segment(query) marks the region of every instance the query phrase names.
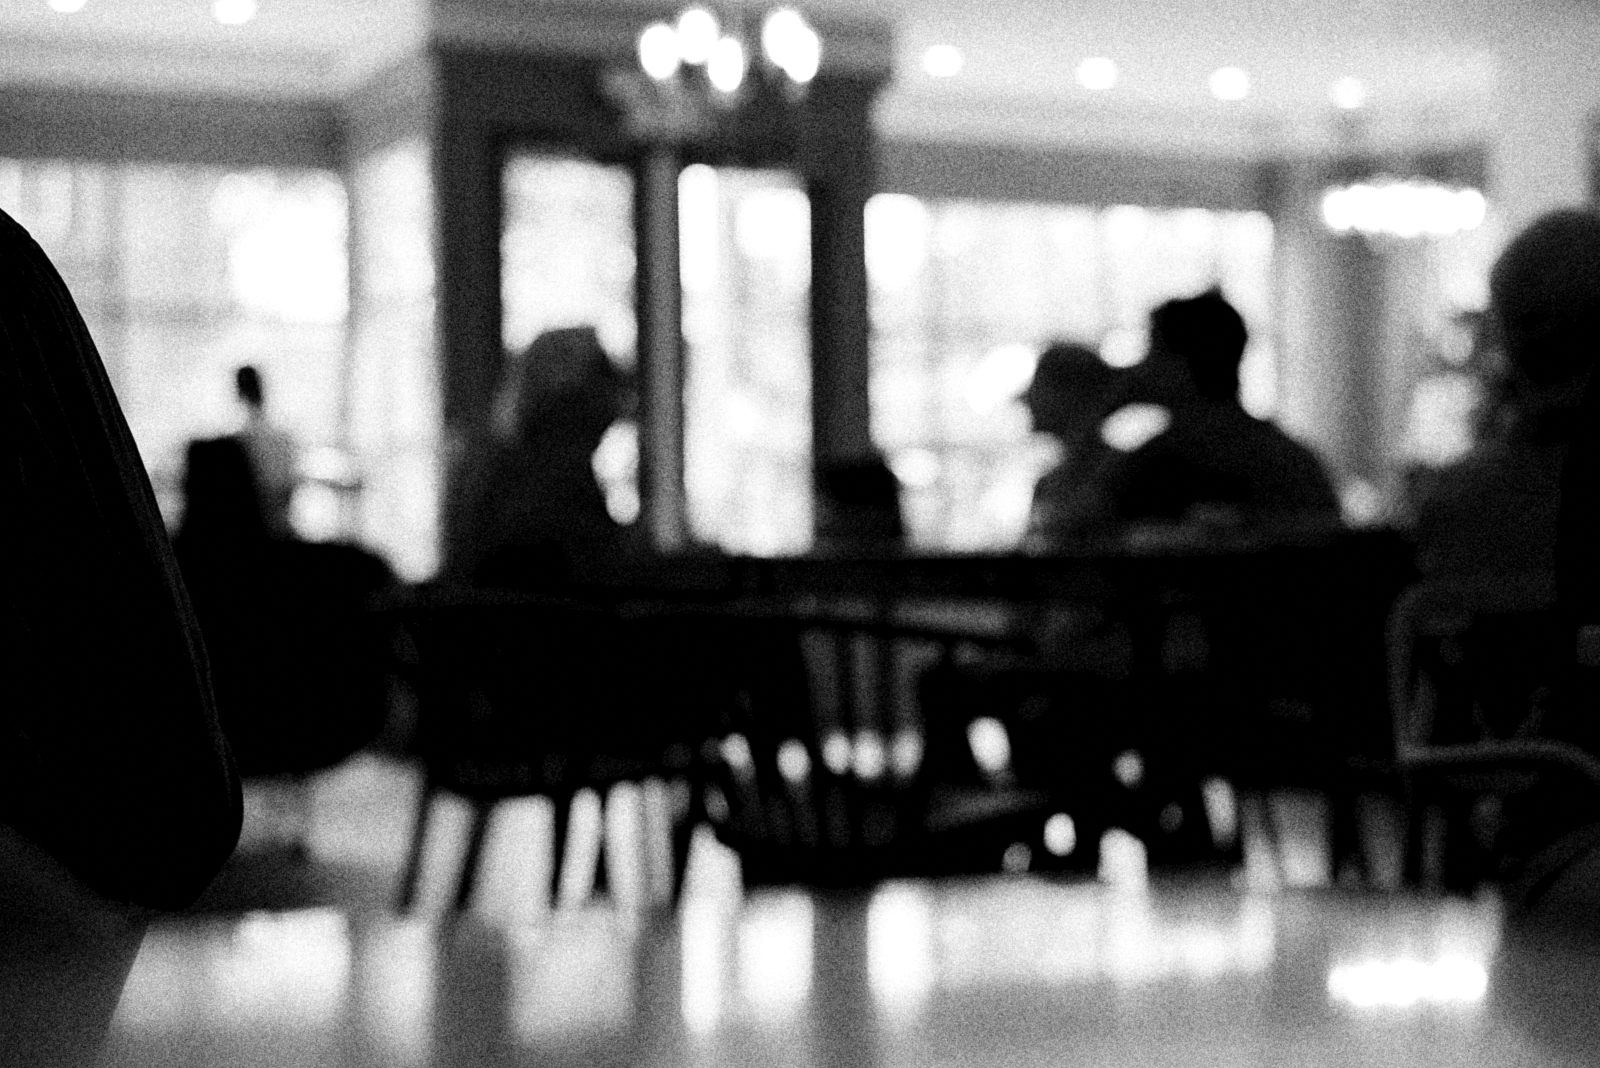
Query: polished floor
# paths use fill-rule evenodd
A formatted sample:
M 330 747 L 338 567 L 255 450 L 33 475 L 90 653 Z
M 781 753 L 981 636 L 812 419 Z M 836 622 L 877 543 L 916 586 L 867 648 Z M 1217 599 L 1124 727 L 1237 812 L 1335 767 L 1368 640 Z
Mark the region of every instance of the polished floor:
M 735 860 L 708 840 L 698 842 L 685 899 L 673 910 L 652 906 L 644 889 L 517 910 L 490 891 L 476 911 L 451 920 L 434 906 L 404 918 L 385 907 L 379 869 L 391 864 L 406 821 L 402 779 L 376 765 L 358 765 L 328 785 L 312 829 L 313 869 L 334 859 L 374 877 L 305 884 L 312 896 L 294 907 L 223 910 L 165 921 L 151 929 L 125 990 L 103 1063 L 118 1066 L 774 1065 L 779 1066 L 1174 1066 L 1587 1065 L 1599 1058 L 1600 950 L 1508 926 L 1492 894 L 1470 900 L 1334 889 L 1312 869 L 1297 887 L 1259 871 L 1234 880 L 1150 882 L 1133 852 L 1114 847 L 1104 881 L 1067 883 L 1023 874 L 941 883 L 896 883 L 860 895 L 742 889 Z M 514 882 L 514 863 L 501 861 L 500 886 Z

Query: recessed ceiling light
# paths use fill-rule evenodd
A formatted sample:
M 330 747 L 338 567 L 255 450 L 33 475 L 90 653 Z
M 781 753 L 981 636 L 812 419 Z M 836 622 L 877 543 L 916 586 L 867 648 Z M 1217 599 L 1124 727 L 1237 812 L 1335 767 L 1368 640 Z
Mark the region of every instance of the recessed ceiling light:
M 51 9 L 59 13 L 69 14 L 79 12 L 86 6 L 87 0 L 49 0 L 49 5 Z
M 954 45 L 933 45 L 924 51 L 921 62 L 923 71 L 931 77 L 956 77 L 964 70 L 965 60 L 963 52 Z
M 1346 76 L 1338 79 L 1330 86 L 1330 99 L 1339 108 L 1349 110 L 1361 108 L 1365 104 L 1366 90 L 1362 82 L 1354 77 Z
M 1209 78 L 1210 91 L 1218 100 L 1235 101 L 1244 99 L 1250 93 L 1250 80 L 1246 71 L 1236 66 L 1225 66 L 1214 71 Z
M 212 9 L 213 15 L 217 22 L 226 25 L 242 25 L 249 22 L 256 16 L 258 9 L 257 0 L 215 0 Z
M 1111 59 L 1104 57 L 1087 57 L 1079 64 L 1076 70 L 1077 81 L 1086 89 L 1093 91 L 1107 91 L 1115 85 L 1118 77 L 1118 68 Z

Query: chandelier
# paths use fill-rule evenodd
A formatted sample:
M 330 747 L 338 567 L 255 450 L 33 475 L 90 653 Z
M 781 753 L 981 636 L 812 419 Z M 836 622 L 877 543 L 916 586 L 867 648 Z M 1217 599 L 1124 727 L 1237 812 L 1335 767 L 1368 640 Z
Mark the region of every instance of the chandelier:
M 711 133 L 720 114 L 755 104 L 793 103 L 801 98 L 819 70 L 822 51 L 821 37 L 798 10 L 786 7 L 771 10 L 758 20 L 737 16 L 727 26 L 707 7 L 693 6 L 683 9 L 673 21 L 657 21 L 644 28 L 637 39 L 637 66 L 608 71 L 606 86 L 611 97 L 620 104 L 635 135 L 646 140 L 684 141 Z M 759 34 L 746 32 L 759 21 Z

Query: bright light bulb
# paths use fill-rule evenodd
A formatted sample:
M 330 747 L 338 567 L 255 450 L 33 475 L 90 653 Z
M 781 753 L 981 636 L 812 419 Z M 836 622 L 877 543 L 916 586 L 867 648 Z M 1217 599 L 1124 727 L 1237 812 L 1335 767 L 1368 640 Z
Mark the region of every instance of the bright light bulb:
M 679 52 L 683 62 L 695 65 L 708 64 L 719 39 L 719 25 L 715 16 L 705 8 L 691 7 L 680 13 L 677 24 L 677 35 Z
M 746 59 L 743 46 L 737 38 L 722 37 L 713 45 L 707 64 L 707 76 L 714 88 L 725 93 L 735 92 L 742 83 L 746 68 Z
M 762 32 L 762 48 L 768 59 L 787 74 L 795 82 L 805 84 L 814 78 L 820 65 L 821 45 L 818 35 L 799 13 L 792 9 L 784 8 L 773 12 L 764 20 Z
M 1359 109 L 1364 105 L 1366 94 L 1365 86 L 1359 79 L 1347 76 L 1337 79 L 1330 88 L 1330 99 L 1337 107 L 1347 110 Z
M 1248 96 L 1250 89 L 1250 80 L 1247 72 L 1238 67 L 1228 66 L 1217 69 L 1212 73 L 1209 79 L 1210 90 L 1217 99 L 1227 101 L 1238 101 Z
M 59 13 L 68 14 L 79 12 L 86 6 L 87 0 L 49 0 L 49 5 L 51 9 Z
M 638 44 L 638 54 L 641 67 L 649 77 L 657 81 L 663 81 L 672 77 L 679 68 L 681 62 L 677 34 L 669 24 L 657 22 L 647 27 L 640 36 Z
M 258 9 L 257 0 L 215 0 L 212 9 L 215 20 L 224 25 L 242 25 L 249 22 L 256 16 Z
M 960 49 L 951 45 L 934 45 L 925 50 L 922 56 L 921 65 L 924 72 L 932 77 L 945 78 L 954 77 L 962 73 L 965 65 L 965 57 Z
M 1114 61 L 1106 57 L 1088 57 L 1083 60 L 1076 69 L 1076 76 L 1080 85 L 1091 91 L 1104 91 L 1113 88 L 1118 78 L 1118 69 Z

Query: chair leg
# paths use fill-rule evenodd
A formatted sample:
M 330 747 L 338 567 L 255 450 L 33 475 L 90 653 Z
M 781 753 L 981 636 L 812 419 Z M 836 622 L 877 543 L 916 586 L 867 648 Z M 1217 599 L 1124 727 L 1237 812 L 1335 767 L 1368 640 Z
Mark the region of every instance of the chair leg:
M 483 844 L 490 816 L 494 807 L 492 802 L 473 800 L 473 818 L 466 850 L 463 859 L 454 905 L 456 911 L 463 911 L 468 907 L 476 882 Z
M 415 904 L 431 805 L 436 793 L 435 788 L 431 782 L 425 782 L 421 791 L 413 826 L 409 849 L 401 880 L 398 906 L 401 912 L 410 910 Z
M 570 816 L 572 794 L 552 794 L 550 798 L 552 805 L 551 883 L 548 889 L 552 907 L 558 907 L 560 903 L 560 891 Z

